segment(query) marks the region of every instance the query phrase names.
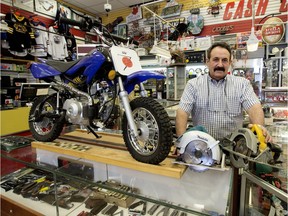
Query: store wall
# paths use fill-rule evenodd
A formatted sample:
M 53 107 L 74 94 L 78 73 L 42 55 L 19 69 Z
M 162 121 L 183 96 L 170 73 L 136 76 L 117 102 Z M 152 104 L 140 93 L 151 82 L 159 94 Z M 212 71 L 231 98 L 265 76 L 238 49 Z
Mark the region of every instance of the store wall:
M 252 14 L 251 10 L 252 6 L 252 0 L 242 0 L 238 1 L 224 0 L 221 1 L 219 14 L 217 15 L 208 14 L 209 10 L 210 0 L 178 0 L 177 2 L 183 5 L 180 17 L 185 18 L 185 22 L 190 13 L 190 9 L 196 8 L 200 8 L 200 13 L 204 18 L 204 27 L 202 31 L 198 36 L 220 35 L 219 30 L 225 28 L 231 29 L 227 33 L 227 34 L 251 31 L 252 19 Z M 280 13 L 276 15 L 281 18 L 283 22 L 287 22 L 288 12 L 288 5 L 287 0 L 278 1 L 276 0 L 257 0 L 255 6 L 255 22 L 256 26 L 266 15 Z M 118 10 L 113 10 L 106 15 L 101 16 L 104 25 L 111 23 L 119 17 L 125 19 L 121 22 L 126 24 L 126 18 L 131 12 L 133 8 L 125 8 Z M 6 0 L 1 2 L 1 13 L 5 14 L 11 11 L 11 7 L 8 0 Z M 54 21 L 52 17 L 48 17 L 38 13 L 39 17 L 41 17 L 41 21 L 45 23 L 48 27 Z M 85 38 L 85 33 L 77 29 L 72 29 L 72 33 L 77 37 Z M 37 14 L 37 12 L 32 13 L 23 10 L 19 10 L 23 16 L 28 17 L 32 14 Z M 166 3 L 166 1 L 159 3 L 159 16 Z M 139 22 L 139 28 L 143 28 L 143 18 Z M 256 28 L 260 28 L 260 26 Z M 129 25 L 128 30 L 129 32 Z
M 32 15 L 38 15 L 39 19 L 42 22 L 48 27 L 53 24 L 55 19 L 52 17 L 46 16 L 42 14 L 36 12 L 32 12 L 34 13 L 28 11 L 19 9 L 17 7 L 17 10 L 21 15 L 27 18 L 28 18 Z M 16 9 L 16 8 L 12 7 L 8 2 L 4 3 L 1 3 L 0 5 L 1 13 L 5 14 L 11 12 L 15 11 Z M 85 37 L 85 32 L 78 30 L 80 29 L 71 28 L 71 34 L 72 34 L 77 37 L 81 39 L 84 39 Z
M 220 13 L 217 15 L 208 14 L 210 0 L 193 0 L 195 1 L 187 0 L 178 0 L 177 2 L 183 5 L 180 17 L 184 17 L 185 21 L 190 14 L 190 9 L 196 8 L 200 8 L 200 13 L 204 18 L 204 27 L 202 32 L 198 36 L 220 35 L 218 31 L 220 27 L 232 27 L 232 30 L 228 31 L 227 34 L 251 31 L 252 23 L 252 0 L 244 0 L 236 1 L 222 0 L 220 6 Z M 270 14 L 278 13 L 277 16 L 281 18 L 283 22 L 287 22 L 288 12 L 288 5 L 287 0 L 278 1 L 274 0 L 255 0 L 255 25 L 259 24 L 262 19 L 266 16 Z M 116 18 L 120 16 L 124 19 L 122 23 L 126 23 L 126 18 L 131 12 L 133 8 L 126 8 L 128 9 L 117 10 L 113 10 L 106 15 L 101 17 L 104 24 L 112 23 Z M 159 3 L 160 7 L 160 13 L 166 4 L 166 1 Z M 139 28 L 143 28 L 143 20 L 139 20 Z M 259 25 L 259 30 L 261 27 Z

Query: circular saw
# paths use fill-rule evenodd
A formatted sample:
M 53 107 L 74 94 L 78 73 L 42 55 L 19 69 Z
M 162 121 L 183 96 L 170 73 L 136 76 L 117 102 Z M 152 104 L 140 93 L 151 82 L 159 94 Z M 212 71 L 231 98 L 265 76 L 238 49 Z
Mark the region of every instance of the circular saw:
M 176 146 L 179 150 L 180 156 L 176 159 L 184 163 L 184 164 L 189 166 L 189 168 L 195 171 L 202 172 L 210 168 L 208 168 L 216 163 L 219 164 L 221 159 L 221 153 L 220 148 L 218 145 L 219 141 L 217 141 L 211 136 L 205 132 L 199 131 L 194 130 L 194 131 L 185 132 L 176 142 Z
M 230 139 L 233 143 L 232 147 L 234 152 L 236 152 L 231 154 L 230 155 L 230 160 L 234 167 L 239 168 L 243 168 L 247 166 L 249 161 L 250 160 L 246 159 L 249 157 L 250 157 L 252 153 L 256 154 L 257 152 L 257 145 L 258 141 L 256 137 L 250 129 L 245 128 L 241 128 L 231 134 Z M 247 158 L 246 157 L 242 157 L 247 155 Z M 236 153 L 240 153 L 238 154 L 234 154 Z M 243 156 L 239 156 L 241 155 L 239 154 L 243 155 Z
M 257 167 L 261 164 L 268 168 L 270 171 L 272 167 L 273 168 L 283 169 L 276 164 L 283 162 L 277 161 L 282 151 L 278 145 L 271 143 L 266 143 L 265 138 L 262 131 L 261 127 L 255 124 L 249 129 L 245 128 L 241 128 L 232 133 L 229 137 L 223 139 L 219 145 L 226 155 L 227 151 L 230 156 L 230 161 L 233 166 L 237 168 L 247 168 L 249 163 L 249 162 L 255 162 Z

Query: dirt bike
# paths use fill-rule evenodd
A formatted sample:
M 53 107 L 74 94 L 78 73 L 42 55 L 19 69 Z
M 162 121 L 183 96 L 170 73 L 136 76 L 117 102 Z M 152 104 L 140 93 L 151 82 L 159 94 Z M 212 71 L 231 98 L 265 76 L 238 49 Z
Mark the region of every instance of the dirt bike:
M 142 70 L 140 63 L 139 57 L 135 51 L 127 45 L 137 42 L 132 40 L 126 39 L 110 34 L 108 30 L 100 23 L 87 18 L 82 21 L 77 21 L 64 18 L 60 18 L 60 22 L 71 25 L 78 26 L 83 30 L 88 31 L 92 29 L 102 41 L 102 44 L 98 45 L 84 57 L 71 62 L 63 62 L 38 58 L 38 62 L 31 62 L 27 66 L 35 78 L 42 82 L 49 83 L 49 94 L 37 96 L 34 100 L 29 115 L 29 127 L 34 138 L 39 141 L 47 142 L 55 140 L 61 133 L 63 128 L 66 124 L 80 125 L 86 128 L 98 138 L 100 138 L 95 129 L 102 127 L 110 127 L 115 124 L 121 109 L 125 112 L 121 116 L 123 137 L 127 148 L 133 158 L 141 162 L 153 164 L 158 164 L 167 157 L 173 144 L 173 137 L 172 126 L 170 122 L 169 117 L 163 106 L 153 98 L 148 97 L 144 87 L 143 82 L 149 79 L 165 79 L 164 75 L 157 72 Z M 128 97 L 137 83 L 140 88 L 140 94 L 141 96 L 130 101 Z M 120 102 L 116 102 L 118 97 Z

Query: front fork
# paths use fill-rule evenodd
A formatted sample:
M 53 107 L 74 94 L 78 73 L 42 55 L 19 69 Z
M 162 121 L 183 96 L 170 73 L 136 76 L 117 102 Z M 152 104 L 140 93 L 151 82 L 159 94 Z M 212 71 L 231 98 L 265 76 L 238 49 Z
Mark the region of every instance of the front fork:
M 119 90 L 119 94 L 120 100 L 121 100 L 124 107 L 125 112 L 129 126 L 131 130 L 135 137 L 138 137 L 139 135 L 138 130 L 133 117 L 132 112 L 130 105 L 130 104 L 127 91 L 124 88 L 123 82 L 121 77 L 118 77 Z

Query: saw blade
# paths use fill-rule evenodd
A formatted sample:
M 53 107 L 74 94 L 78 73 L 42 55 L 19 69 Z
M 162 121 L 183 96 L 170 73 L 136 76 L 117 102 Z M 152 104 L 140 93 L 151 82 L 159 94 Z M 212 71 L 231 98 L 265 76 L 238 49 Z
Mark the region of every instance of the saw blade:
M 234 139 L 234 142 L 233 151 L 245 156 L 250 157 L 252 153 L 252 151 L 248 148 L 246 140 L 244 136 L 240 135 Z M 247 158 L 241 157 L 235 154 L 231 154 L 230 157 L 232 163 L 234 167 L 238 168 L 242 168 L 247 166 L 248 165 L 248 161 Z
M 189 164 L 201 165 L 210 166 L 213 164 L 212 152 L 210 148 L 209 149 L 207 143 L 201 140 L 194 140 L 190 142 L 189 142 L 185 149 L 185 151 L 182 156 L 182 160 L 186 163 Z M 204 171 L 207 169 L 204 167 L 199 167 L 191 166 L 188 168 L 190 168 L 197 171 Z

